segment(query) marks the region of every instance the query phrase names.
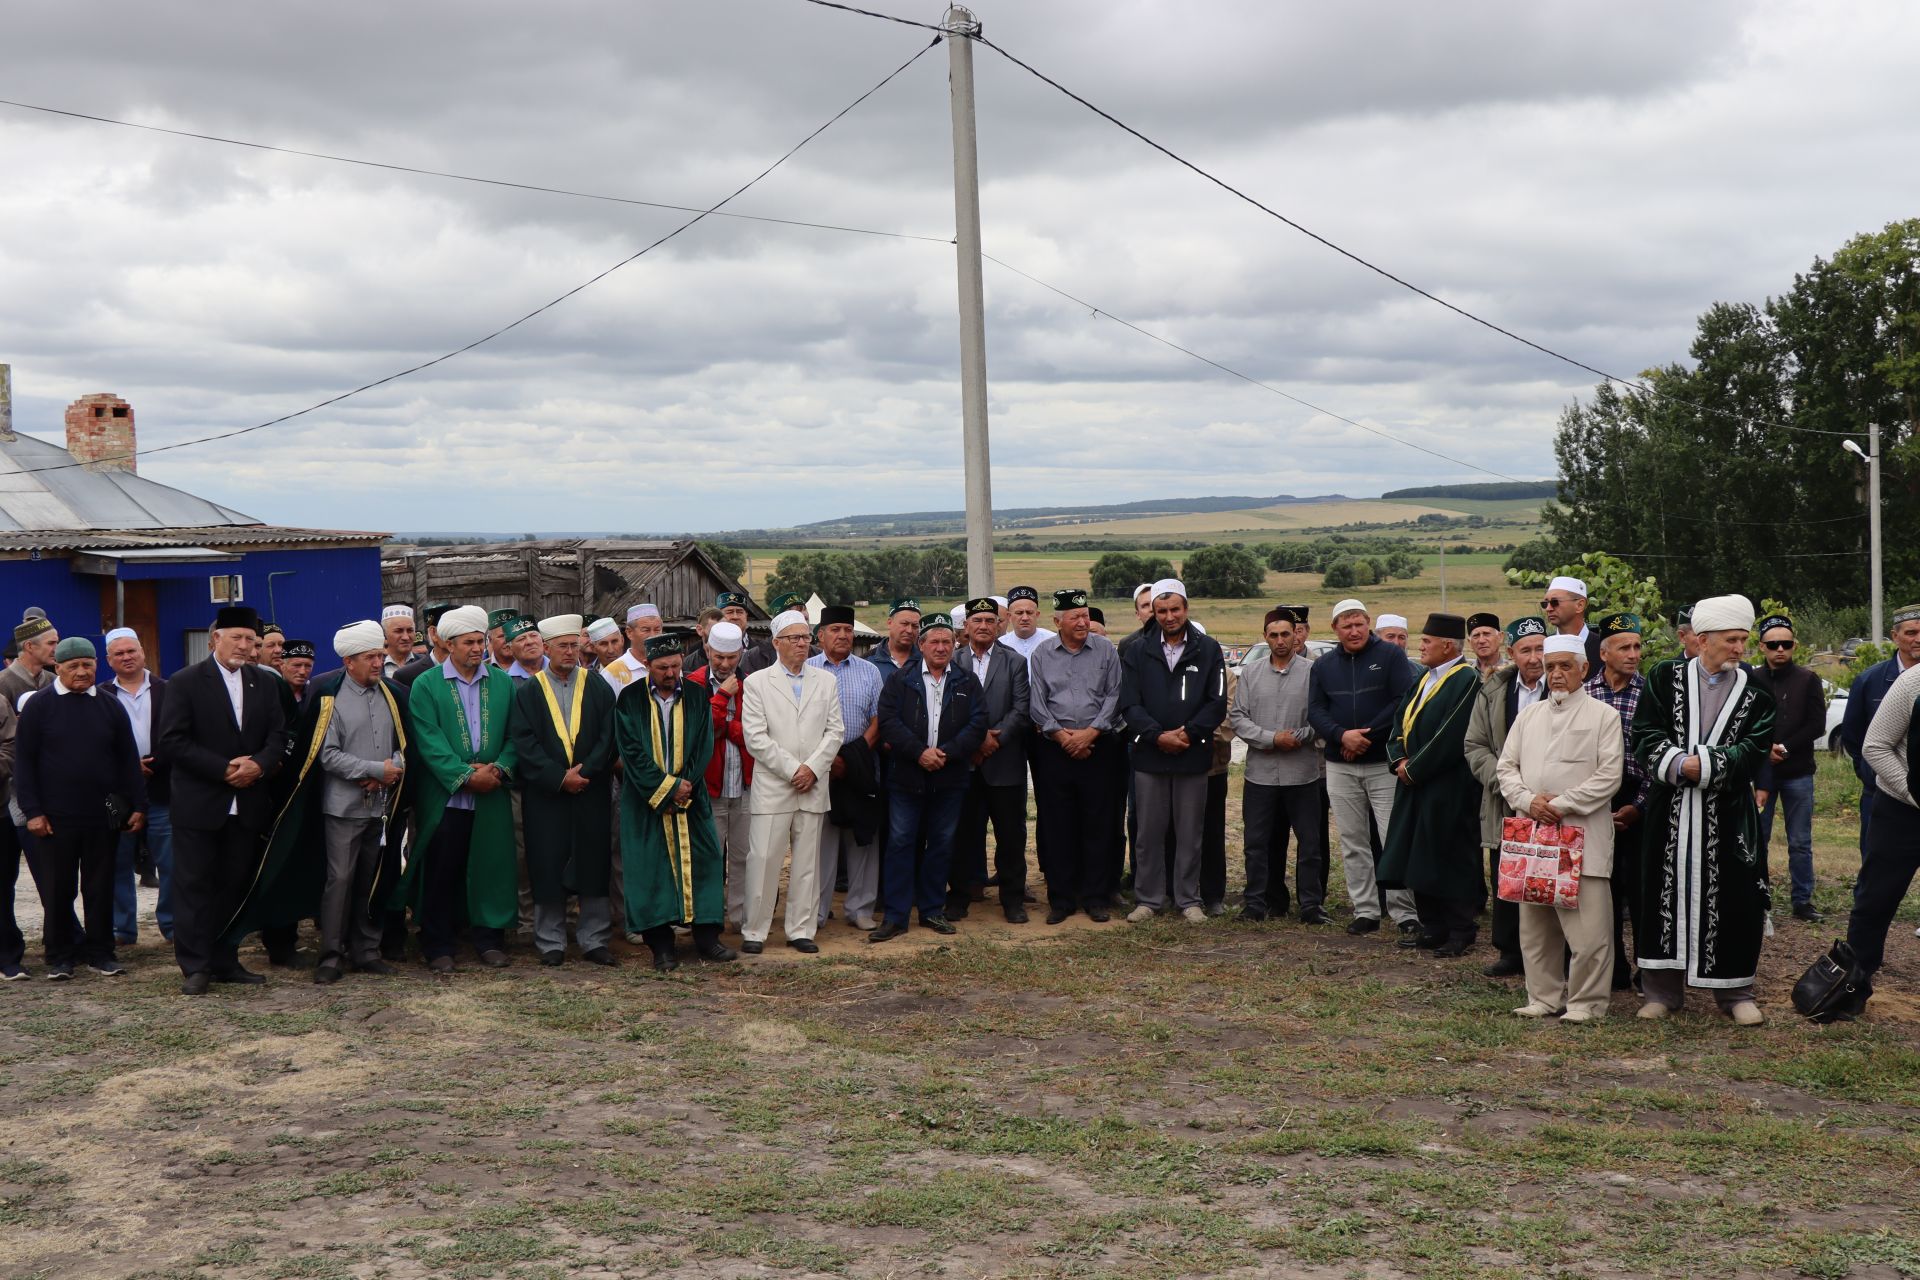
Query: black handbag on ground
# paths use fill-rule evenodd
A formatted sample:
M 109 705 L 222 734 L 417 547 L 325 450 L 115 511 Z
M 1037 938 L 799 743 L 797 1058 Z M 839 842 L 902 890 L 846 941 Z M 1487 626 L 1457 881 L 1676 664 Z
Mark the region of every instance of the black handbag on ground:
M 1870 979 L 1861 970 L 1854 952 L 1845 940 L 1834 942 L 1831 950 L 1808 968 L 1793 988 L 1791 999 L 1795 1010 L 1808 1020 L 1818 1023 L 1855 1019 L 1861 1014 L 1872 991 Z

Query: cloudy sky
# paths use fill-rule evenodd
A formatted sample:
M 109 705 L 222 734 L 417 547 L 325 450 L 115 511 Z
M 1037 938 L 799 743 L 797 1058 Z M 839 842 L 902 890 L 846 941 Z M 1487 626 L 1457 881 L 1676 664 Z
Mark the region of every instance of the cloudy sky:
M 1696 314 L 1715 300 L 1761 300 L 1854 234 L 1912 214 L 1920 8 L 1907 4 L 1377 4 L 980 0 L 986 35 L 1088 98 L 1305 225 L 1437 293 L 1593 365 L 1627 374 L 1684 356 Z M 955 259 L 949 245 L 714 218 L 496 341 L 434 368 L 267 431 L 141 458 L 140 471 L 277 523 L 391 530 L 708 530 L 961 504 Z M 1177 167 L 985 48 L 976 49 L 985 248 L 1068 292 L 1332 411 L 1462 460 L 1446 464 L 1223 375 L 989 264 L 985 280 L 995 496 L 1005 506 L 1231 493 L 1374 493 L 1404 484 L 1550 476 L 1554 416 L 1593 380 L 1407 294 Z M 143 449 L 265 421 L 459 347 L 593 277 L 687 216 L 268 154 L 0 108 L 0 361 L 14 365 L 17 428 L 57 438 L 61 407 L 85 392 L 114 391 L 134 402 Z M 922 32 L 789 0 L 562 3 L 67 3 L 10 12 L 0 97 L 287 146 L 674 204 L 705 206 L 744 182 L 925 44 Z M 945 48 L 935 49 L 730 207 L 742 212 L 944 237 L 953 227 Z M 866 6 L 931 21 L 938 3 L 870 0 Z

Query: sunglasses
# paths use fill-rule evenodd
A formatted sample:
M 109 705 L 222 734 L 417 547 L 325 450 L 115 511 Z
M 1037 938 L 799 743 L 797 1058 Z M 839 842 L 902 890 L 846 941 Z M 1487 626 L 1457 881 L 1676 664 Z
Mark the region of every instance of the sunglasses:
M 1790 640 L 1767 641 L 1763 642 L 1763 648 L 1776 651 L 1793 649 L 1797 641 Z
M 1543 609 L 1550 608 L 1555 608 L 1570 602 L 1571 600 L 1548 596 L 1540 601 L 1540 605 Z

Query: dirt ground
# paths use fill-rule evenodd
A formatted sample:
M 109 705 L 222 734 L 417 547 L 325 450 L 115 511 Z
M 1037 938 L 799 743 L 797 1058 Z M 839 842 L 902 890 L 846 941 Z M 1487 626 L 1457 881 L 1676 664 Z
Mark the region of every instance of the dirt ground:
M 126 954 L 131 976 L 0 987 L 0 1275 L 65 1277 L 738 1277 L 784 1275 L 1073 1277 L 1866 1276 L 1920 1275 L 1920 943 L 1907 908 L 1869 1022 L 1820 1028 L 1794 1022 L 1784 993 L 1842 926 L 1851 852 L 1841 825 L 1820 831 L 1822 926 L 1783 920 L 1767 947 L 1761 990 L 1770 1024 L 1748 1031 L 1699 1008 L 1661 1025 L 1637 1021 L 1624 994 L 1605 1023 L 1581 1029 L 1516 1020 L 1517 983 L 1481 977 L 1485 946 L 1451 962 L 1292 921 L 1007 926 L 989 900 L 949 940 L 922 930 L 878 947 L 837 921 L 822 929 L 823 954 L 805 958 L 774 942 L 765 956 L 656 978 L 631 951 L 620 969 L 538 967 L 523 950 L 513 968 L 312 985 L 306 972 L 272 969 L 270 984 L 186 1001 L 153 934 Z

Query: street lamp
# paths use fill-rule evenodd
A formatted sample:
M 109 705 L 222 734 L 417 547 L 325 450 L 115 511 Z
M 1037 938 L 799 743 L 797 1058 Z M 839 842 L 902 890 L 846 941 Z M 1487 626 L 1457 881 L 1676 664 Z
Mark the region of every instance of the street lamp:
M 1880 642 L 1883 632 L 1883 592 L 1880 481 L 1880 428 L 1877 422 L 1869 425 L 1869 448 L 1864 450 L 1852 439 L 1844 440 L 1842 447 L 1862 460 L 1867 465 L 1870 549 L 1871 639 L 1876 643 Z

